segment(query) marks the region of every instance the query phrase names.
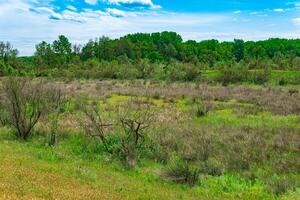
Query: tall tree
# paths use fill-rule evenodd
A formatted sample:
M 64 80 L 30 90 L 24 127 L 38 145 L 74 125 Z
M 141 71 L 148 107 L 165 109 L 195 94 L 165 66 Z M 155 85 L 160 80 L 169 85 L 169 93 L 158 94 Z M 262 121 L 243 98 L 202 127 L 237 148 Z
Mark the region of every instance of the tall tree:
M 36 50 L 34 56 L 35 65 L 38 67 L 53 67 L 56 65 L 54 55 L 54 53 L 51 47 L 51 45 L 44 41 L 36 45 Z
M 55 40 L 52 45 L 53 49 L 57 56 L 60 64 L 63 66 L 67 65 L 70 62 L 72 53 L 72 46 L 68 39 L 68 38 L 63 35 L 60 35 L 58 39 L 59 40 Z
M 242 60 L 244 57 L 244 41 L 239 39 L 235 39 L 234 41 L 233 50 L 233 55 L 235 56 L 235 60 L 238 62 Z

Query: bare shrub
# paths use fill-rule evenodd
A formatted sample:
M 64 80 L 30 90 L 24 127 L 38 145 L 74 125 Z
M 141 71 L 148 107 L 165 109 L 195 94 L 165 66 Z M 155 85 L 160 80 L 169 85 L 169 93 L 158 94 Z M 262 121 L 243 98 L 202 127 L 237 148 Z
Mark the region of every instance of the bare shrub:
M 145 139 L 147 135 L 146 129 L 149 128 L 150 124 L 152 120 L 152 113 L 150 109 L 150 105 L 142 102 L 138 100 L 134 100 L 124 105 L 124 107 L 119 107 L 119 122 L 123 130 L 121 134 L 119 134 L 121 142 L 121 147 L 120 151 L 126 162 L 129 167 L 135 167 L 137 160 L 137 151 L 144 143 Z
M 48 118 L 49 121 L 51 125 L 51 129 L 50 136 L 49 145 L 51 146 L 55 145 L 57 141 L 58 125 L 59 119 L 62 112 L 63 105 L 64 105 L 67 100 L 67 99 L 63 92 L 62 93 L 62 89 L 58 87 L 57 88 L 51 87 L 47 91 L 48 101 L 49 99 L 48 108 L 50 111 Z
M 107 132 L 106 134 L 107 128 L 108 128 L 112 126 L 112 125 L 113 124 L 104 122 L 103 118 L 98 107 L 95 103 L 90 105 L 88 104 L 84 104 L 82 103 L 79 107 L 79 108 L 82 112 L 84 115 L 83 119 L 82 117 L 79 118 L 79 122 L 85 133 L 89 136 L 95 139 L 100 139 L 100 140 L 104 146 L 105 150 L 109 153 L 113 153 L 109 146 L 107 139 Z
M 116 122 L 105 122 L 103 114 L 96 103 L 91 104 L 87 104 L 79 106 L 79 108 L 85 116 L 79 118 L 79 122 L 85 133 L 89 136 L 95 139 L 100 139 L 105 149 L 108 153 L 120 156 L 125 162 L 128 167 L 133 167 L 136 165 L 138 157 L 137 153 L 138 149 L 142 147 L 144 143 L 147 136 L 146 130 L 150 125 L 151 120 L 152 116 L 150 110 L 150 105 L 146 102 L 135 99 L 127 103 L 118 107 L 117 114 L 117 118 Z M 113 143 L 109 141 L 110 134 L 108 134 L 108 131 L 113 129 L 116 133 L 110 135 L 117 139 Z
M 206 127 L 193 127 L 192 124 L 186 123 L 185 127 L 168 124 L 168 127 L 158 128 L 162 131 L 156 130 L 157 132 L 152 135 L 153 139 L 157 145 L 157 158 L 165 161 L 169 160 L 172 154 L 175 153 L 181 157 L 186 160 L 193 161 L 207 161 L 210 156 L 214 153 L 214 145 L 216 145 L 218 141 L 215 138 L 213 132 L 207 131 Z
M 53 94 L 55 90 L 46 89 L 44 84 L 40 82 L 34 84 L 30 79 L 24 78 L 19 78 L 11 77 L 4 80 L 2 84 L 2 93 L 0 103 L 0 108 L 1 114 L 0 118 L 3 125 L 4 124 L 10 126 L 16 129 L 18 137 L 26 140 L 31 134 L 33 129 L 43 115 L 45 115 L 50 109 L 49 105 L 50 99 L 51 94 Z

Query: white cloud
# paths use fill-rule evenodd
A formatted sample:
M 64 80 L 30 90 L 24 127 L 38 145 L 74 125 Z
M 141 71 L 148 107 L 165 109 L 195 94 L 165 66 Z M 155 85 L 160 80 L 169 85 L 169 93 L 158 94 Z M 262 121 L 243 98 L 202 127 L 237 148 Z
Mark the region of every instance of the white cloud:
M 128 4 L 128 5 L 132 4 L 136 4 L 146 6 L 148 6 L 155 9 L 161 8 L 161 6 L 157 5 L 156 5 L 151 1 L 153 0 L 106 0 L 108 3 L 117 5 Z
M 287 2 L 286 5 L 294 5 L 296 7 L 300 7 L 300 2 Z
M 293 20 L 292 18 L 292 22 L 294 23 L 294 25 L 300 26 L 300 18 L 295 18 Z
M 97 4 L 98 0 L 85 0 L 86 3 L 89 4 L 93 5 Z
M 107 8 L 106 10 L 111 16 L 118 17 L 126 17 L 127 16 L 125 12 L 121 10 L 113 8 Z
M 241 12 L 241 10 L 237 10 L 237 11 L 232 12 L 235 14 L 240 14 Z
M 49 16 L 56 19 L 61 19 L 61 20 L 65 18 L 62 15 L 62 14 L 57 13 L 52 10 L 51 8 L 47 7 L 38 7 L 33 9 L 31 9 L 40 14 L 50 15 Z
M 274 12 L 284 12 L 284 9 L 280 8 L 276 8 L 278 9 L 274 9 Z
M 70 5 L 66 7 L 68 8 L 68 9 L 73 11 L 77 11 L 77 8 L 73 7 L 75 6 Z

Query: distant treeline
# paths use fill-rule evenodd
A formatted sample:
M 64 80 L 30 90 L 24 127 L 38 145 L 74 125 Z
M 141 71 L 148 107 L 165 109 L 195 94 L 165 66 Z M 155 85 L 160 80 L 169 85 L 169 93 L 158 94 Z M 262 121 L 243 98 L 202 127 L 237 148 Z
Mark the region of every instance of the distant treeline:
M 90 69 L 94 73 L 102 73 L 103 78 L 118 78 L 121 76 L 127 77 L 126 73 L 130 72 L 133 78 L 149 78 L 153 72 L 162 79 L 167 76 L 172 70 L 183 71 L 188 70 L 188 73 L 197 74 L 199 70 L 208 69 L 218 69 L 237 65 L 242 66 L 248 70 L 255 69 L 263 69 L 300 70 L 300 39 L 281 39 L 277 38 L 254 42 L 237 39 L 231 42 L 220 42 L 217 40 L 207 40 L 198 42 L 193 40 L 183 41 L 182 37 L 174 32 L 162 32 L 160 33 L 139 33 L 127 35 L 118 39 L 110 39 L 106 37 L 101 37 L 90 41 L 84 45 L 78 44 L 71 44 L 68 38 L 62 35 L 51 44 L 44 41 L 36 45 L 36 50 L 33 56 L 29 57 L 17 57 L 18 51 L 12 47 L 9 43 L 0 42 L 0 74 L 11 73 L 44 73 L 48 74 L 50 70 L 54 71 L 69 70 L 86 70 Z M 108 71 L 113 69 L 113 73 Z

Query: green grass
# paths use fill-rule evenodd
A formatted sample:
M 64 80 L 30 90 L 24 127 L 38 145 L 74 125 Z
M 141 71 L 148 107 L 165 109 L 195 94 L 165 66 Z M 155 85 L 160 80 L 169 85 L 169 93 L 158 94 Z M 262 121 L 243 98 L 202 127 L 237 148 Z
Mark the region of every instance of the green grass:
M 218 126 L 225 125 L 228 127 L 242 127 L 244 126 L 256 128 L 281 128 L 286 127 L 295 128 L 299 127 L 299 121 L 300 117 L 296 115 L 281 116 L 279 115 L 272 115 L 271 113 L 263 112 L 259 113 L 256 115 L 250 115 L 238 116 L 234 114 L 232 109 L 225 109 L 223 110 L 217 110 L 219 111 L 209 113 L 206 117 L 201 118 L 197 120 L 200 124 L 201 123 L 207 124 L 213 126 Z
M 125 170 L 116 162 L 103 155 L 98 155 L 92 154 L 92 157 L 84 157 L 84 151 L 75 152 L 82 141 L 74 136 L 70 139 L 63 141 L 55 148 L 51 148 L 44 145 L 43 138 L 34 138 L 28 142 L 24 142 L 8 139 L 6 131 L 1 131 L 0 150 L 0 156 L 2 159 L 0 165 L 0 198 L 18 198 L 30 199 L 34 198 L 51 199 L 83 199 L 88 197 L 90 199 L 276 199 L 276 197 L 267 191 L 262 182 L 250 182 L 238 177 L 234 175 L 224 175 L 220 177 L 202 176 L 197 185 L 193 187 L 172 183 L 164 180 L 160 177 L 158 171 L 163 167 L 150 161 L 140 167 L 133 170 Z M 290 193 L 290 197 L 295 196 L 295 193 Z

